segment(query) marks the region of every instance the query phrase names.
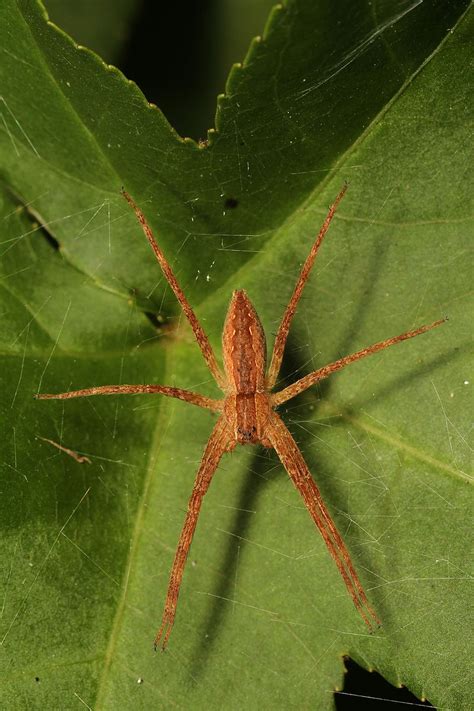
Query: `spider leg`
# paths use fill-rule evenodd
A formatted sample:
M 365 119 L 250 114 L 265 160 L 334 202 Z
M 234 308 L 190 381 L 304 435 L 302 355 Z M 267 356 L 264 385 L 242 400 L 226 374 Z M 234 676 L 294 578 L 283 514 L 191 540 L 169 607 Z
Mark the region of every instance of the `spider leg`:
M 223 416 L 217 422 L 206 446 L 194 484 L 173 564 L 170 577 L 166 601 L 161 624 L 154 641 L 155 650 L 162 639 L 162 649 L 164 650 L 168 641 L 174 622 L 180 588 L 187 556 L 189 551 L 196 526 L 203 498 L 208 489 L 222 455 L 234 447 L 235 443 Z
M 302 268 L 297 282 L 278 329 L 275 340 L 271 361 L 268 371 L 266 384 L 266 388 L 270 390 L 274 387 L 280 369 L 289 329 L 301 295 L 312 268 L 318 251 L 335 213 L 337 208 L 347 189 L 347 184 L 345 184 L 331 207 L 307 258 Z
M 136 204 L 130 195 L 122 188 L 122 194 L 134 211 L 151 246 L 159 263 L 164 275 L 180 304 L 193 330 L 196 339 L 205 360 L 211 373 L 219 386 L 223 389 L 225 388 L 225 381 L 217 362 L 209 340 L 179 284 L 166 258 L 157 243 L 142 211 Z
M 212 399 L 196 393 L 183 389 L 172 387 L 156 385 L 107 385 L 54 394 L 36 394 L 34 399 L 67 399 L 100 395 L 136 394 L 140 393 L 151 394 L 161 394 L 183 400 L 207 409 L 218 411 L 222 410 L 222 401 Z
M 376 624 L 380 624 L 376 614 L 370 605 L 354 567 L 347 549 L 325 505 L 318 489 L 295 441 L 279 416 L 274 412 L 271 420 L 267 427 L 265 434 L 271 442 L 295 486 L 302 496 L 306 507 L 322 536 L 331 555 L 337 566 L 352 599 L 360 614 L 369 628 Z
M 272 406 L 275 407 L 289 400 L 324 378 L 354 362 L 402 341 L 409 339 L 424 333 L 444 323 L 447 319 L 441 319 L 431 324 L 422 326 L 416 329 L 374 344 L 355 353 L 344 357 L 309 374 L 277 393 L 271 395 Z

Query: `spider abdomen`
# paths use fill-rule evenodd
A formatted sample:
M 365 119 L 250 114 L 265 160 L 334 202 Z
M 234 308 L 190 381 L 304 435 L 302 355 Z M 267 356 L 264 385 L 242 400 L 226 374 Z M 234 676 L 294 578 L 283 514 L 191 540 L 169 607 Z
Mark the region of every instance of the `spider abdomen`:
M 264 331 L 256 311 L 244 290 L 239 290 L 234 292 L 230 303 L 223 330 L 223 352 L 228 392 L 242 394 L 252 394 L 263 391 L 265 386 L 266 352 L 266 345 Z

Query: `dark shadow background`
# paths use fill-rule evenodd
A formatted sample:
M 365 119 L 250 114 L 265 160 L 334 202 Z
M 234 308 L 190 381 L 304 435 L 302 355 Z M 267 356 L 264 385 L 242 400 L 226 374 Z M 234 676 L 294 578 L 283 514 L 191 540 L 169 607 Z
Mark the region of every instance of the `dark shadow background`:
M 149 101 L 159 106 L 173 127 L 182 135 L 205 139 L 207 129 L 213 126 L 216 94 L 224 91 L 227 68 L 217 67 L 219 56 L 219 41 L 214 31 L 218 18 L 217 4 L 219 0 L 188 0 L 184 3 L 164 3 L 151 0 L 141 0 L 138 11 L 130 26 L 130 35 L 116 58 L 116 62 L 125 75 L 139 85 Z
M 78 42 L 94 50 L 107 62 L 119 67 L 126 76 L 138 84 L 150 102 L 156 104 L 180 135 L 205 140 L 207 129 L 213 127 L 216 108 L 216 96 L 225 91 L 225 83 L 232 63 L 243 61 L 252 38 L 262 33 L 270 10 L 276 0 L 185 0 L 181 3 L 161 0 L 77 0 L 71 3 L 60 0 L 43 0 L 51 19 L 68 33 Z
M 335 692 L 335 706 L 338 711 L 354 711 L 358 709 L 365 711 L 394 711 L 394 709 L 413 708 L 434 708 L 428 701 L 422 702 L 404 687 L 398 688 L 392 686 L 379 673 L 366 671 L 357 665 L 353 660 L 347 658 L 344 660 L 346 671 L 343 692 Z

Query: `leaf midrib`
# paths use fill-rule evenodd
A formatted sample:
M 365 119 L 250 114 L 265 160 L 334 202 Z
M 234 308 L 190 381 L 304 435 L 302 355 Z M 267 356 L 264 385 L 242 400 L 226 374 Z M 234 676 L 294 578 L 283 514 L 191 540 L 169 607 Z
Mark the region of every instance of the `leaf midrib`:
M 411 444 L 404 438 L 390 430 L 383 430 L 370 423 L 361 415 L 355 416 L 348 413 L 343 407 L 333 403 L 325 402 L 323 405 L 319 403 L 322 418 L 336 416 L 362 431 L 375 437 L 397 450 L 429 465 L 438 470 L 456 477 L 467 483 L 474 483 L 473 479 L 466 473 L 458 469 Z
M 167 399 L 159 409 L 148 453 L 146 469 L 146 475 L 144 479 L 142 494 L 136 511 L 135 522 L 129 553 L 123 576 L 122 591 L 115 615 L 105 656 L 102 673 L 98 682 L 95 705 L 95 709 L 100 709 L 108 686 L 108 678 L 114 658 L 114 654 L 120 635 L 123 618 L 127 607 L 126 603 L 128 595 L 130 579 L 133 573 L 136 559 L 139 553 L 139 546 L 145 515 L 148 508 L 148 502 L 151 495 L 152 485 L 157 472 L 156 462 L 163 439 L 163 425 L 169 417 L 170 409 L 173 404 Z M 173 359 L 170 358 L 163 371 L 168 373 Z

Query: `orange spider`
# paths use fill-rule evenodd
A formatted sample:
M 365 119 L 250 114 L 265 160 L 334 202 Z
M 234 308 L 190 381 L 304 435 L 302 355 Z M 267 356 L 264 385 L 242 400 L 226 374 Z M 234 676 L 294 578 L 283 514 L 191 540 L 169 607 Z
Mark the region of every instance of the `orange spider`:
M 155 650 L 162 639 L 162 649 L 166 647 L 174 623 L 180 587 L 186 560 L 195 530 L 202 502 L 222 455 L 240 444 L 260 444 L 268 448 L 274 448 L 295 486 L 301 494 L 307 508 L 340 572 L 352 600 L 367 625 L 380 624 L 377 616 L 368 601 L 347 549 L 325 505 L 297 444 L 275 409 L 324 378 L 354 362 L 399 342 L 421 334 L 443 323 L 445 318 L 374 344 L 312 372 L 280 391 L 272 394 L 280 368 L 291 321 L 321 244 L 336 210 L 347 189 L 345 184 L 332 205 L 304 264 L 276 335 L 270 366 L 266 373 L 266 347 L 264 331 L 255 309 L 244 290 L 234 291 L 223 329 L 223 373 L 217 362 L 209 340 L 177 281 L 169 264 L 157 243 L 143 214 L 128 193 L 122 190 L 124 196 L 134 211 L 168 282 L 176 296 L 194 332 L 195 337 L 210 371 L 225 396 L 218 401 L 184 389 L 157 385 L 116 385 L 95 387 L 57 394 L 38 394 L 38 399 L 64 399 L 97 395 L 157 393 L 183 400 L 220 414 L 207 443 L 194 484 L 172 568 L 162 622 L 154 640 Z

